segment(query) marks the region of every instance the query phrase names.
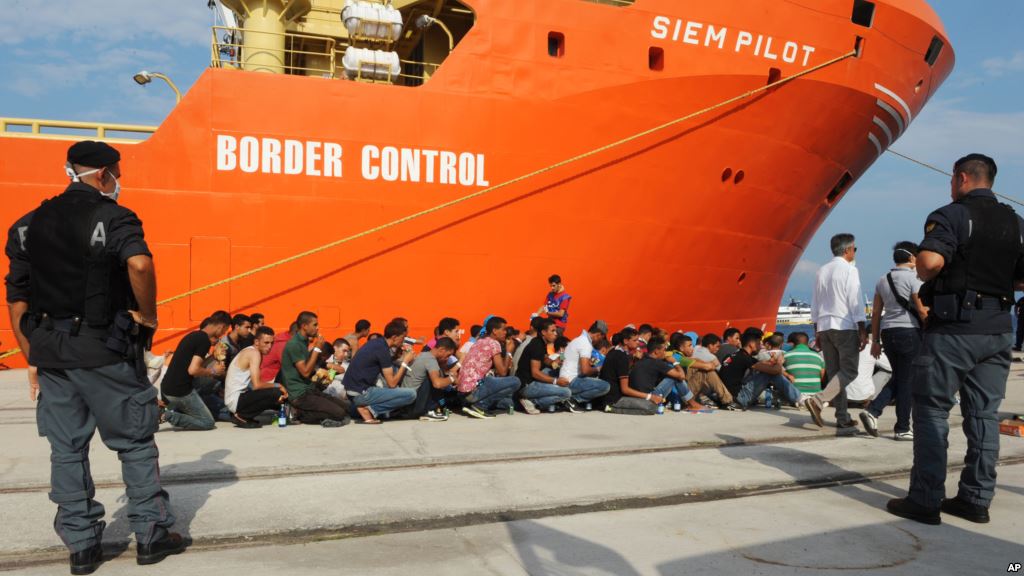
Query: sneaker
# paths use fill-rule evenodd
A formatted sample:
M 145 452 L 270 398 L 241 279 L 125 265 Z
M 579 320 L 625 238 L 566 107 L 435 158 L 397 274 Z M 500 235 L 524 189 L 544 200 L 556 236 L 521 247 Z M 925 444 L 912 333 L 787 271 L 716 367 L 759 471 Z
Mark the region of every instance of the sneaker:
M 721 409 L 728 411 L 735 411 L 741 407 L 734 402 L 727 404 L 721 406 Z
M 911 501 L 907 498 L 889 500 L 886 507 L 888 512 L 894 515 L 926 524 L 933 525 L 941 525 L 940 509 L 931 510 Z
M 580 407 L 574 400 L 570 398 L 563 403 L 565 407 L 567 412 L 572 413 L 580 413 L 581 411 Z
M 871 436 L 875 437 L 879 436 L 877 424 L 877 418 L 873 415 L 866 411 L 862 411 L 859 415 L 860 420 L 865 429 Z
M 232 414 L 233 419 L 231 420 L 236 427 L 244 429 L 255 429 L 262 428 L 262 424 L 260 422 L 253 420 L 247 420 L 242 418 L 236 414 Z
M 351 423 L 351 418 L 346 417 L 341 420 L 329 419 L 325 419 L 321 422 L 321 426 L 325 428 L 337 428 L 345 426 Z
M 914 437 L 912 430 L 904 432 L 894 432 L 894 441 L 913 441 Z
M 815 424 L 819 427 L 824 427 L 824 422 L 821 415 L 822 405 L 819 399 L 814 396 L 809 396 L 806 400 L 805 404 Z
M 524 397 L 519 399 L 519 402 L 523 409 L 527 414 L 534 415 L 540 414 L 540 410 L 536 408 L 535 404 L 530 400 Z
M 606 405 L 604 409 L 604 412 L 607 413 L 613 413 L 614 411 L 613 407 L 610 405 Z
M 475 405 L 465 406 L 462 408 L 462 412 L 466 415 L 472 418 L 485 419 L 494 418 L 491 416 L 474 404 Z
M 445 413 L 435 410 L 431 410 L 419 418 L 420 421 L 435 422 L 440 422 L 447 421 L 448 417 Z
M 958 497 L 950 499 L 943 499 L 940 510 L 944 513 L 956 516 L 975 523 L 988 523 L 990 520 L 988 509 L 983 506 L 970 503 Z

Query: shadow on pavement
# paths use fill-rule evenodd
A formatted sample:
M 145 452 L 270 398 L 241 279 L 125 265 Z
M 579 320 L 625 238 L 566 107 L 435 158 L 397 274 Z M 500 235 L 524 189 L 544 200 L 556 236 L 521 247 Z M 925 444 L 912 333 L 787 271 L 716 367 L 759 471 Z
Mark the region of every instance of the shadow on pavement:
M 197 460 L 174 464 L 161 469 L 161 476 L 178 478 L 187 477 L 187 473 L 201 470 L 204 475 L 216 478 L 216 480 L 182 484 L 169 488 L 171 510 L 176 519 L 172 531 L 178 532 L 187 537 L 191 535 L 191 525 L 196 516 L 209 499 L 214 490 L 225 488 L 237 482 L 238 478 L 236 467 L 223 461 L 232 452 L 227 449 L 218 449 L 206 453 Z M 115 513 L 110 524 L 104 532 L 104 553 L 112 558 L 125 552 L 128 547 L 132 532 L 127 515 L 126 497 L 122 495 L 117 501 L 123 504 Z
M 614 550 L 605 546 L 546 526 L 537 522 L 527 520 L 507 524 L 510 538 L 515 547 L 525 571 L 532 576 L 572 574 L 608 574 L 618 576 L 639 576 L 640 574 L 625 557 Z
M 798 485 L 820 484 L 824 481 L 841 481 L 845 483 L 852 483 L 853 493 L 843 493 L 866 505 L 884 509 L 887 499 L 875 491 L 881 491 L 893 497 L 904 497 L 907 491 L 897 489 L 883 483 L 872 484 L 873 490 L 861 490 L 857 482 L 870 482 L 869 478 L 860 473 L 849 471 L 832 463 L 828 458 L 816 453 L 799 450 L 784 445 L 754 446 L 731 445 L 719 449 L 722 454 L 734 460 L 752 460 L 768 467 L 775 468 L 793 477 Z M 723 441 L 729 443 L 741 442 L 742 438 L 721 434 L 716 435 Z M 814 470 L 813 481 L 799 480 L 808 477 L 807 470 Z M 856 438 L 850 438 L 854 441 L 863 440 Z

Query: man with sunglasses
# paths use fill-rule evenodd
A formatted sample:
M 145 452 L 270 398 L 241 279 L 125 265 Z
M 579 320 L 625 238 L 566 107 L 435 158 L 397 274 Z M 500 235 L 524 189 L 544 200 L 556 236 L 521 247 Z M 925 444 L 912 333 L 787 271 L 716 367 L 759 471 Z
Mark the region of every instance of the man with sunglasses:
M 866 314 L 858 271 L 854 264 L 857 250 L 854 235 L 845 233 L 832 236 L 830 245 L 834 258 L 817 271 L 812 301 L 812 321 L 815 325 L 816 339 L 825 359 L 827 387 L 823 391 L 808 398 L 806 405 L 817 426 L 824 426 L 821 414 L 823 403 L 829 401 L 835 407 L 837 435 L 856 433 L 856 423 L 849 415 L 846 388 L 858 375 L 859 352 L 867 345 Z

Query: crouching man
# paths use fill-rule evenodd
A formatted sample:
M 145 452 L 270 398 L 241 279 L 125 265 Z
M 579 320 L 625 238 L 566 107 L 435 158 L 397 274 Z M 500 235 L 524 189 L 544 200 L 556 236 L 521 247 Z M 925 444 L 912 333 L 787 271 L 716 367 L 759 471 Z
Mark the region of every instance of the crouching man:
M 274 332 L 269 326 L 261 326 L 256 332 L 254 344 L 238 352 L 228 368 L 225 381 L 225 403 L 231 413 L 235 425 L 241 428 L 260 428 L 261 424 L 254 419 L 266 410 L 277 410 L 289 395 L 283 387 L 279 389 L 275 383 L 261 381 L 260 368 L 263 356 L 269 352 L 274 342 Z
M 409 347 L 403 352 L 399 369 L 395 370 L 392 350 L 401 349 L 408 331 L 404 322 L 392 321 L 385 328 L 384 337 L 370 340 L 358 350 L 343 378 L 343 384 L 347 394 L 351 397 L 363 424 L 381 424 L 378 416 L 390 413 L 414 403 L 416 399 L 416 390 L 400 387 L 404 378 L 412 369 L 409 363 L 414 359 L 416 353 Z M 381 387 L 375 386 L 379 378 L 383 378 L 385 386 Z

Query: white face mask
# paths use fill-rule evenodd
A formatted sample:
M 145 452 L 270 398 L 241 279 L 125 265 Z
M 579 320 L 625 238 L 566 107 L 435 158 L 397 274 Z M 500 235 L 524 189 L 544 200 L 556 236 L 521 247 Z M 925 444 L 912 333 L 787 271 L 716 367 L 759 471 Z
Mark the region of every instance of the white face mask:
M 121 186 L 119 180 L 112 174 L 109 175 L 113 178 L 115 182 L 115 187 L 113 192 L 109 195 L 105 194 L 103 195 L 107 196 L 116 202 L 120 196 Z
M 80 173 L 76 173 L 70 165 L 65 165 L 65 173 L 71 178 L 72 182 L 81 182 L 81 177 L 93 174 L 99 172 L 103 168 L 94 169 Z M 121 189 L 119 180 L 112 174 L 109 175 L 115 179 L 115 188 L 112 193 L 108 194 L 101 191 L 100 193 L 105 196 L 110 198 L 116 202 L 118 200 Z

